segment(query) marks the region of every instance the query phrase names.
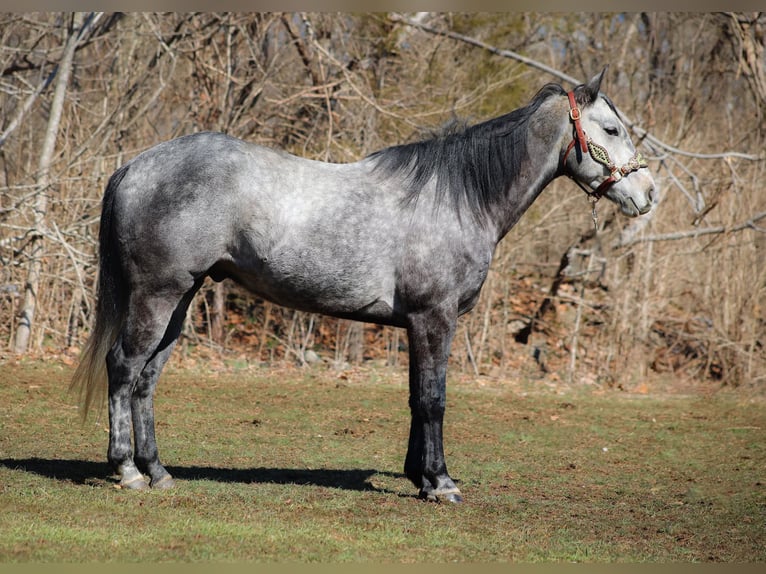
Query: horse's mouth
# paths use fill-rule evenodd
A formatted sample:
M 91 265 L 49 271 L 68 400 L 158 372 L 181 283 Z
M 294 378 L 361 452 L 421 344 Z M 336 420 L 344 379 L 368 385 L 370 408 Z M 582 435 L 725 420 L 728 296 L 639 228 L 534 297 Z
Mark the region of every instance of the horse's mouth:
M 617 201 L 620 207 L 621 212 L 626 216 L 631 217 L 637 217 L 641 215 L 644 215 L 652 209 L 652 201 L 647 201 L 641 206 L 638 205 L 633 197 L 627 197 Z

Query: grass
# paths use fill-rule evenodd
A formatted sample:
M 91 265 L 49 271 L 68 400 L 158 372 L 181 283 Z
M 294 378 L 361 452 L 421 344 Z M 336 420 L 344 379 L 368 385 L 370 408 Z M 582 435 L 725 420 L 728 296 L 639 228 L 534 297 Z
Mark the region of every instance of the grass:
M 268 371 L 255 368 L 200 372 L 175 368 L 164 374 L 156 400 L 161 457 L 180 484 L 176 490 L 138 493 L 118 490 L 104 459 L 107 436 L 105 416 L 82 425 L 74 401 L 65 391 L 72 368 L 51 362 L 10 361 L 0 366 L 0 523 L 0 561 L 179 561 L 386 562 L 514 561 L 523 562 L 765 561 L 766 549 L 766 402 L 731 393 L 648 396 L 588 387 L 470 380 L 450 380 L 445 445 L 452 476 L 458 480 L 467 502 L 460 506 L 431 504 L 416 500 L 414 487 L 401 475 L 408 425 L 406 382 L 403 370 L 361 369 L 341 374 L 320 368 Z

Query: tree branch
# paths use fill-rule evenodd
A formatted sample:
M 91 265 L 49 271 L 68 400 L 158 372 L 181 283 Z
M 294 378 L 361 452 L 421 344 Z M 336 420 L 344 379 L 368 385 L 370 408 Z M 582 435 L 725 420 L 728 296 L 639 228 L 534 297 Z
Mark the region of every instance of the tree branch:
M 766 233 L 766 229 L 756 225 L 759 220 L 766 218 L 766 211 L 759 213 L 745 221 L 731 227 L 721 226 L 716 226 L 676 232 L 652 235 L 629 239 L 629 240 L 616 243 L 614 247 L 623 247 L 646 242 L 669 241 L 693 238 L 705 235 L 734 232 L 742 231 L 749 228 L 761 232 Z
M 18 112 L 6 129 L 0 136 L 0 148 L 5 143 L 10 135 L 15 131 L 31 108 L 38 97 L 52 82 L 55 77 L 58 70 L 58 65 L 56 65 L 44 81 L 42 81 L 34 91 L 28 96 L 23 105 L 19 108 Z
M 405 17 L 400 14 L 394 13 L 388 16 L 391 21 L 400 23 L 417 28 L 432 34 L 450 38 L 456 40 L 475 46 L 500 56 L 516 60 L 530 67 L 538 69 L 555 77 L 562 81 L 575 85 L 581 83 L 575 78 L 539 62 L 521 55 L 513 51 L 501 49 L 471 37 L 450 31 L 440 30 Z
M 394 13 L 388 16 L 391 21 L 420 29 L 428 33 L 454 39 L 480 48 L 499 56 L 512 59 L 530 67 L 540 70 L 574 86 L 582 83 L 575 78 L 542 63 L 509 50 L 505 50 L 470 37 L 451 31 L 440 30 L 405 17 L 400 14 Z M 689 152 L 670 145 L 653 136 L 649 132 L 638 125 L 618 109 L 619 113 L 627 126 L 634 130 L 641 139 L 649 142 L 671 153 L 699 159 L 714 159 L 735 158 L 753 161 L 762 161 L 766 159 L 766 153 L 755 155 L 738 152 L 727 152 L 708 154 Z
M 8 138 L 18 127 L 23 119 L 29 111 L 36 100 L 42 92 L 46 90 L 53 81 L 57 74 L 59 69 L 59 64 L 57 63 L 49 74 L 27 98 L 24 103 L 19 109 L 18 112 L 6 129 L 0 136 L 0 149 Z M 100 12 L 90 14 L 80 30 L 77 37 L 78 44 L 83 36 L 85 31 L 92 28 L 104 14 Z

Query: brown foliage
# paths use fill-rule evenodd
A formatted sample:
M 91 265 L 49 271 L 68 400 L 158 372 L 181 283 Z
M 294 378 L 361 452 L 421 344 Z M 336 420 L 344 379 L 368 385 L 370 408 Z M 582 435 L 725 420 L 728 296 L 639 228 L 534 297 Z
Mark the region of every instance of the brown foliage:
M 594 236 L 588 203 L 582 193 L 564 180 L 553 184 L 500 245 L 478 307 L 462 320 L 453 351 L 453 367 L 499 377 L 510 377 L 529 361 L 576 381 L 598 380 L 634 384 L 653 372 L 715 380 L 732 385 L 765 382 L 766 223 L 756 217 L 766 211 L 766 199 L 759 185 L 764 175 L 764 16 L 760 14 L 574 14 L 423 14 L 420 22 L 514 51 L 581 80 L 610 64 L 605 90 L 635 125 L 657 177 L 661 202 L 650 216 L 630 222 L 600 202 L 601 230 Z M 525 103 L 550 76 L 466 43 L 430 34 L 381 14 L 104 14 L 78 43 L 50 171 L 51 186 L 40 190 L 36 171 L 52 98 L 51 79 L 74 21 L 70 14 L 0 15 L 0 335 L 5 349 L 11 349 L 32 256 L 42 267 L 31 347 L 36 350 L 78 348 L 90 329 L 96 271 L 95 251 L 101 192 L 112 171 L 135 154 L 163 140 L 196 131 L 216 130 L 323 161 L 353 161 L 383 146 L 415 139 L 458 115 L 472 121 L 502 114 Z M 248 346 L 259 360 L 305 360 L 308 349 L 333 362 L 374 358 L 396 363 L 407 340 L 397 330 L 296 313 L 253 298 L 228 282 L 221 288 L 206 286 L 198 296 L 185 331 L 185 345 L 202 344 L 228 350 Z M 42 226 L 35 218 L 35 199 L 46 193 L 47 212 Z M 759 162 L 722 154 L 731 150 L 762 157 Z M 516 334 L 529 325 L 527 345 L 518 344 Z M 39 235 L 43 249 L 29 249 Z

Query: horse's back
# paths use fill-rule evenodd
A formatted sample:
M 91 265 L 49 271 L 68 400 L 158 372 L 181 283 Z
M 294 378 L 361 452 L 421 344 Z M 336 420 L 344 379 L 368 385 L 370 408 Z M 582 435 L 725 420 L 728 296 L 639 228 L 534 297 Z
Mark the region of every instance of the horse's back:
M 135 283 L 153 275 L 159 281 L 184 282 L 207 275 L 219 280 L 229 276 L 261 295 L 284 305 L 330 313 L 351 315 L 364 307 L 372 317 L 382 320 L 393 305 L 394 281 L 394 248 L 398 240 L 395 196 L 379 193 L 365 163 L 333 164 L 309 160 L 217 133 L 206 132 L 183 137 L 157 145 L 132 160 L 118 190 L 116 218 L 123 260 L 130 262 Z

